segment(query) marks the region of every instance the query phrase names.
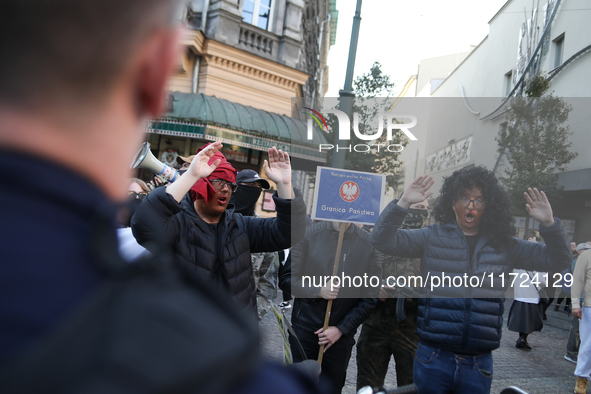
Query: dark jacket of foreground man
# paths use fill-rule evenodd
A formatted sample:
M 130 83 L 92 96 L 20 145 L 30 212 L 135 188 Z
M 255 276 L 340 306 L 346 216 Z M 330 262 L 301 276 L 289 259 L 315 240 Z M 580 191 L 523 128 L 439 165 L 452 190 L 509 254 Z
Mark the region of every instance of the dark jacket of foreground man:
M 22 154 L 0 151 L 0 164 L 6 172 L 4 185 L 0 189 L 0 270 L 0 392 L 5 393 L 236 393 L 317 392 L 311 381 L 279 366 L 262 366 L 259 360 L 257 324 L 243 316 L 233 301 L 224 293 L 178 269 L 171 253 L 163 252 L 130 265 L 119 256 L 116 234 L 116 206 L 92 183 L 78 174 L 56 164 Z

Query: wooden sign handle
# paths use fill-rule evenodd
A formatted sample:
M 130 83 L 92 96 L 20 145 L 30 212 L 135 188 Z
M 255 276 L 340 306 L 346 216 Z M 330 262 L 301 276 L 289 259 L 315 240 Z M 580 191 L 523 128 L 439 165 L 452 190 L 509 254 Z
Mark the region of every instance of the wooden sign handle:
M 348 223 L 340 223 L 339 228 L 339 235 L 338 240 L 333 269 L 333 277 L 337 276 L 339 268 L 340 257 L 341 253 L 343 240 L 345 231 Z M 333 300 L 329 300 L 327 306 L 323 328 L 323 332 L 327 330 L 329 322 Z M 321 345 L 319 351 L 318 362 L 321 366 L 322 363 L 325 345 Z

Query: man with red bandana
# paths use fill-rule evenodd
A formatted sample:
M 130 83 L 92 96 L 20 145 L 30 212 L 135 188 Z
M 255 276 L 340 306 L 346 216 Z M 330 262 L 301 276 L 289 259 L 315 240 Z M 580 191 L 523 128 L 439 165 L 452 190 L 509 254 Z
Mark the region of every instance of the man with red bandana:
M 419 299 L 417 330 L 419 341 L 413 368 L 414 382 L 421 393 L 490 393 L 493 372 L 492 351 L 499 347 L 502 329 L 505 288 L 512 283 L 509 273 L 516 267 L 528 270 L 560 272 L 571 260 L 568 234 L 560 220 L 553 217 L 551 206 L 544 192 L 529 188 L 525 195 L 527 213 L 540 223 L 540 233 L 546 245 L 516 239 L 510 201 L 505 190 L 501 188 L 494 174 L 481 166 L 457 170 L 444 181 L 433 211 L 437 224 L 414 230 L 399 229 L 411 205 L 424 200 L 432 194 L 428 191 L 434 182 L 431 176 L 423 175 L 408 186 L 400 200 L 391 202 L 381 214 L 372 232 L 371 241 L 375 248 L 385 253 L 402 257 L 421 258 L 422 289 L 424 296 Z
M 277 191 L 273 196 L 277 209 L 277 218 L 259 218 L 243 216 L 234 212 L 234 205 L 228 206 L 232 194 L 236 189 L 236 171 L 220 152 L 221 141 L 201 147 L 188 169 L 179 179 L 165 188 L 157 188 L 141 203 L 132 219 L 132 230 L 138 242 L 149 249 L 165 245 L 173 249 L 184 270 L 195 276 L 211 281 L 226 289 L 240 305 L 249 309 L 256 315 L 256 291 L 250 253 L 276 251 L 291 247 L 292 235 L 295 243 L 301 238 L 305 230 L 305 205 L 300 194 L 294 191 L 291 184 L 291 166 L 288 154 L 274 148 L 269 149 L 269 161 L 265 160 L 264 167 L 269 178 L 276 183 Z

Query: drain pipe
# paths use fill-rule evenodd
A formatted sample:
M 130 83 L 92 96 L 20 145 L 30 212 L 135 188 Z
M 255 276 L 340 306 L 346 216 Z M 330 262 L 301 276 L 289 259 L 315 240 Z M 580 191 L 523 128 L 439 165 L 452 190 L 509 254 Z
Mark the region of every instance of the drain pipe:
M 206 24 L 209 5 L 209 0 L 204 0 L 204 7 L 202 13 L 201 29 L 200 30 L 205 33 Z
M 200 66 L 200 58 L 202 58 L 198 55 L 196 55 L 193 70 L 192 87 L 191 91 L 193 94 L 197 93 L 198 81 L 198 77 Z

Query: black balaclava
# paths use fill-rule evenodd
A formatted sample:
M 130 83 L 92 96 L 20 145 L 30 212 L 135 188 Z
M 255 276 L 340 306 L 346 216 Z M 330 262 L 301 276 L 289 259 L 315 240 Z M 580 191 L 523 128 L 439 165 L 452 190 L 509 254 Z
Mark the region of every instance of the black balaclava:
M 233 193 L 229 202 L 235 205 L 235 212 L 239 213 L 245 216 L 254 216 L 254 211 L 255 205 L 259 198 L 262 191 L 262 189 L 257 187 L 239 184 L 237 190 Z

